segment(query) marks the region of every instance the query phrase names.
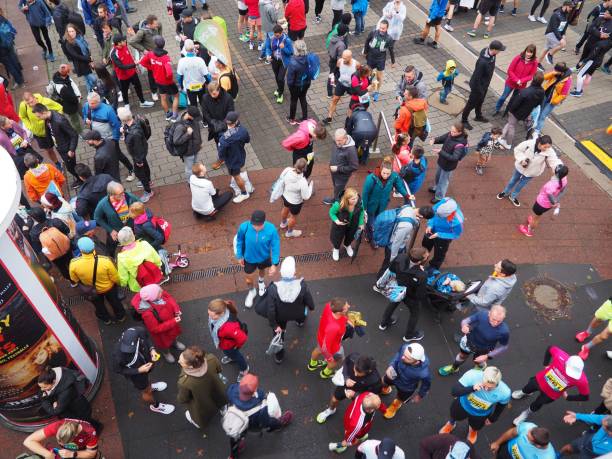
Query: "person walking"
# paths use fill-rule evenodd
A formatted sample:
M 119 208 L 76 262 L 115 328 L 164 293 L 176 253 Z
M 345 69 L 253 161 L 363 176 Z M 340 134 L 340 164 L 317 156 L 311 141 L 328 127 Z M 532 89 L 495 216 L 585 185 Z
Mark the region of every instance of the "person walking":
M 429 221 L 422 242 L 422 246 L 430 252 L 434 250 L 434 255 L 429 264 L 430 267 L 439 270 L 444 261 L 447 252 L 453 240 L 459 239 L 463 233 L 464 217 L 461 209 L 457 202 L 451 198 L 446 197 L 433 206 L 434 216 Z
M 276 89 L 273 94 L 278 104 L 282 104 L 284 99 L 285 78 L 287 70 L 290 64 L 294 52 L 292 40 L 284 32 L 282 26 L 275 24 L 273 27 L 272 33 L 267 35 L 262 53 L 262 55 L 271 66 L 274 74 L 276 85 Z M 267 6 L 272 3 L 264 0 Z
M 532 237 L 535 229 L 538 225 L 540 217 L 546 212 L 554 208 L 554 215 L 558 215 L 560 208 L 560 200 L 567 190 L 567 183 L 568 167 L 562 164 L 556 166 L 554 175 L 541 189 L 532 208 L 533 215 L 528 215 L 526 222 L 518 227 L 519 232 L 528 237 Z
M 63 48 L 67 58 L 73 63 L 75 72 L 79 77 L 83 77 L 85 81 L 87 92 L 91 92 L 95 86 L 96 82 L 96 77 L 93 71 L 93 61 L 88 43 L 84 36 L 79 31 L 76 26 L 72 24 L 68 24 L 65 31 L 63 44 Z
M 210 353 L 206 353 L 203 349 L 197 346 L 189 346 L 180 354 L 178 362 L 181 367 L 181 372 L 178 379 L 178 385 L 177 402 L 186 406 L 185 416 L 188 422 L 201 430 L 207 427 L 212 419 L 228 402 L 224 383 L 222 379 L 222 367 L 217 357 Z
M 354 140 L 347 133 L 345 129 L 340 128 L 335 131 L 334 136 L 334 143 L 329 165 L 333 187 L 333 196 L 324 198 L 323 203 L 327 205 L 331 205 L 339 200 L 342 193 L 345 189 L 348 182 L 353 172 L 359 168 L 357 151 Z
M 344 190 L 338 200 L 334 202 L 329 211 L 332 222 L 330 233 L 330 239 L 332 246 L 332 259 L 339 262 L 341 245 L 345 249 L 348 257 L 352 258 L 354 254 L 351 244 L 357 237 L 357 231 L 364 231 L 366 214 L 360 197 L 357 191 L 353 188 L 348 187 Z
M 41 207 L 33 207 L 28 212 L 34 223 L 31 227 L 29 234 L 32 247 L 37 253 L 41 253 L 47 259 L 56 267 L 62 276 L 73 284 L 70 278 L 69 265 L 72 258 L 70 235 L 70 229 L 66 223 L 60 218 L 47 217 L 45 210 Z
M 428 191 L 435 194 L 430 203 L 435 204 L 440 202 L 446 195 L 452 174 L 457 167 L 459 163 L 468 153 L 468 135 L 462 122 L 455 122 L 448 133 L 442 135 L 430 140 L 430 145 L 438 144 L 442 144 L 441 149 L 434 149 L 438 154 L 437 168 L 434 185 Z
M 165 49 L 165 39 L 160 35 L 153 37 L 154 49 L 146 52 L 139 62 L 153 77 L 161 100 L 161 105 L 164 112 L 166 121 L 175 122 L 179 119 L 178 109 L 179 99 L 179 90 L 174 77 L 171 59 Z M 168 102 L 168 97 L 172 97 L 171 107 Z
M 396 397 L 384 413 L 384 417 L 388 419 L 392 419 L 403 404 L 409 401 L 411 403 L 419 403 L 429 392 L 431 385 L 431 373 L 429 365 L 429 360 L 426 356 L 423 346 L 418 343 L 411 343 L 407 344 L 403 344 L 390 362 L 382 380 L 383 381 L 382 394 L 387 396 L 393 391 L 391 386 L 395 386 L 397 393 Z
M 500 114 L 502 108 L 508 97 L 512 94 L 510 101 L 519 90 L 527 88 L 527 83 L 532 79 L 538 69 L 537 50 L 535 44 L 529 44 L 522 52 L 513 58 L 506 72 L 508 76 L 505 81 L 504 89 L 497 101 L 495 107 L 494 117 Z
M 299 123 L 296 119 L 297 102 L 300 101 L 302 116 L 302 121 L 308 119 L 308 106 L 306 96 L 311 84 L 309 72 L 309 68 L 306 43 L 302 40 L 298 40 L 294 42 L 294 53 L 289 62 L 287 69 L 287 84 L 290 94 L 290 106 L 289 115 L 287 118 L 287 122 L 292 125 L 298 125 Z
M 369 5 L 369 0 L 356 0 L 353 2 L 351 2 L 351 11 L 355 20 L 355 28 L 353 34 L 357 36 L 361 35 L 365 30 L 365 16 L 367 12 Z
M 63 108 L 63 112 L 68 118 L 71 125 L 79 135 L 82 131 L 82 127 L 80 114 L 81 108 L 81 93 L 78 86 L 70 76 L 72 68 L 70 64 L 61 64 L 57 72 L 54 73 L 50 82 L 46 89 L 49 94 L 55 94 Z
M 208 92 L 204 97 L 202 104 L 202 110 L 203 122 L 208 128 L 208 140 L 214 139 L 216 144 L 218 144 L 220 137 L 227 127 L 225 122 L 225 118 L 229 112 L 234 111 L 234 100 L 216 81 L 212 81 L 207 88 Z M 223 160 L 219 159 L 211 166 L 214 171 L 218 169 L 224 164 Z
M 95 313 L 97 318 L 107 325 L 116 322 L 123 322 L 126 316 L 124 307 L 119 297 L 118 285 L 120 281 L 117 269 L 111 258 L 98 254 L 95 250 L 95 243 L 90 237 L 80 237 L 77 243 L 81 255 L 70 262 L 70 278 L 73 283 L 77 283 L 85 287 L 90 287 L 91 293 L 88 297 L 95 307 Z M 114 317 L 109 314 L 105 305 L 105 301 L 110 305 L 113 311 Z
M 206 64 L 203 59 L 195 54 L 195 45 L 192 39 L 186 39 L 183 49 L 186 55 L 179 59 L 176 72 L 179 86 L 186 92 L 190 105 L 197 108 L 203 103 L 204 96 L 206 93 L 206 84 L 212 80 Z
M 176 127 L 173 132 L 172 142 L 180 153 L 180 157 L 184 164 L 184 172 L 186 180 L 189 182 L 193 167 L 198 158 L 198 154 L 202 146 L 201 129 L 198 119 L 200 115 L 198 108 L 193 106 L 189 106 L 186 111 L 181 114 L 180 119 L 176 124 Z
M 281 144 L 284 148 L 292 153 L 292 164 L 294 164 L 301 158 L 306 159 L 307 163 L 307 167 L 304 171 L 304 178 L 308 179 L 312 172 L 314 164 L 314 144 L 315 140 L 324 140 L 327 136 L 327 132 L 323 124 L 312 119 L 301 122 L 295 132 L 283 140 Z
M 427 113 L 429 105 L 426 99 L 419 98 L 418 89 L 415 85 L 406 88 L 402 102 L 398 110 L 398 115 L 394 125 L 396 136 L 401 134 L 409 136 L 408 146 L 411 148 L 415 137 L 417 136 L 423 140 L 427 135 L 426 129 L 427 119 Z
M 48 190 L 52 189 L 60 194 L 65 182 L 65 177 L 56 167 L 48 163 L 43 163 L 41 157 L 32 153 L 26 153 L 24 160 L 24 165 L 27 170 L 24 175 L 23 182 L 26 194 L 32 202 L 39 202 L 41 198 Z
M 139 201 L 137 197 L 129 192 L 126 192 L 124 188 L 119 182 L 112 181 L 107 184 L 106 191 L 106 196 L 101 199 L 96 206 L 94 212 L 94 218 L 99 226 L 101 226 L 107 233 L 107 237 L 106 244 L 109 250 L 109 254 L 114 254 L 117 247 L 118 232 L 128 223 L 129 217 L 129 207 L 133 202 Z
M 246 283 L 249 290 L 245 302 L 245 307 L 251 308 L 256 295 L 263 296 L 266 290 L 265 283 L 265 277 L 268 270 L 271 276 L 275 274 L 280 261 L 280 238 L 277 230 L 273 224 L 266 221 L 265 211 L 255 210 L 248 221 L 244 221 L 237 230 L 236 239 L 235 254 L 246 275 Z M 254 285 L 253 273 L 258 270 L 257 290 Z
M 155 347 L 160 350 L 166 362 L 171 364 L 177 361 L 170 351 L 170 347 L 180 351 L 185 351 L 186 346 L 177 339 L 182 332 L 181 325 L 182 312 L 179 305 L 173 297 L 156 284 L 149 284 L 141 288 L 139 292 L 135 294 L 131 301 L 131 304 L 142 319 L 145 326 L 149 333 Z
M 135 293 L 139 292 L 142 287 L 146 285 L 149 280 L 157 280 L 163 278 L 161 258 L 153 246 L 146 241 L 142 240 L 136 240 L 133 230 L 129 227 L 125 226 L 117 233 L 117 240 L 121 248 L 117 255 L 117 263 L 120 285 L 128 288 Z M 146 261 L 145 276 L 140 280 L 141 275 L 140 268 Z M 159 282 L 165 283 L 168 279 L 167 277 Z M 155 270 L 154 274 L 150 273 Z
M 192 168 L 192 174 L 189 180 L 192 200 L 191 201 L 191 206 L 195 216 L 197 217 L 201 216 L 209 220 L 214 219 L 216 214 L 232 199 L 233 195 L 231 191 L 220 192 L 207 177 L 207 168 L 200 162 L 195 162 Z
M 103 139 L 100 133 L 96 130 L 87 130 L 83 136 L 87 144 L 95 149 L 94 158 L 94 170 L 96 175 L 101 174 L 107 174 L 111 176 L 113 180 L 120 181 L 119 164 L 119 160 L 117 156 L 117 152 L 114 144 L 110 141 Z
M 599 415 L 573 412 L 568 410 L 563 418 L 563 422 L 570 425 L 574 424 L 576 421 L 580 421 L 592 427 L 592 428 L 560 449 L 559 454 L 561 457 L 567 455 L 578 455 L 582 458 L 588 458 L 588 459 L 606 456 L 612 453 L 612 416 L 608 415 Z
M 433 47 L 431 48 L 437 49 L 439 45 L 438 43 L 441 35 L 441 25 L 445 15 L 447 6 L 447 0 L 432 0 L 427 20 L 424 28 L 420 36 L 413 38 L 413 43 L 420 45 L 424 45 L 429 35 L 432 25 L 435 30 L 434 40 L 428 44 Z
M 306 7 L 305 0 L 288 0 L 285 6 L 284 16 L 288 24 L 288 33 L 289 37 L 292 41 L 303 40 L 307 26 L 306 15 L 307 11 Z
M 22 66 L 15 50 L 15 40 L 17 33 L 17 31 L 11 22 L 4 16 L 4 12 L 2 8 L 0 8 L 0 62 L 5 68 L 7 74 L 13 78 L 12 90 L 22 86 L 25 82 L 22 70 Z
M 490 445 L 491 452 L 495 454 L 497 459 L 509 459 L 514 458 L 518 454 L 522 457 L 530 457 L 534 459 L 556 459 L 555 449 L 550 441 L 550 433 L 548 429 L 540 427 L 533 423 L 529 422 L 521 422 L 520 424 L 507 430 L 503 433 L 494 441 Z
M 90 168 L 86 165 L 78 162 L 75 166 L 75 171 L 82 183 L 76 192 L 76 197 L 75 210 L 78 215 L 84 218 L 88 218 L 93 216 L 96 207 L 100 200 L 106 196 L 108 183 L 114 180 L 109 174 L 99 174 L 93 175 Z
M 384 72 L 386 64 L 387 50 L 391 60 L 391 67 L 395 69 L 396 63 L 395 64 L 394 41 L 388 33 L 389 22 L 385 19 L 382 19 L 375 30 L 371 31 L 366 40 L 363 53 L 366 57 L 367 65 L 375 72 L 377 83 L 375 87 L 375 91 L 372 96 L 373 101 L 378 101 L 380 94 L 380 88 L 382 88 Z
M 221 349 L 224 355 L 221 360 L 221 364 L 237 363 L 239 370 L 237 381 L 240 382 L 249 372 L 249 365 L 240 350 L 248 340 L 248 335 L 245 330 L 245 326 L 237 317 L 238 312 L 234 303 L 230 300 L 214 299 L 208 303 L 208 325 L 215 348 Z
M 572 0 L 565 0 L 560 8 L 555 9 L 552 15 L 545 31 L 545 43 L 544 50 L 539 60 L 540 69 L 543 70 L 542 62 L 545 60 L 549 65 L 553 65 L 553 57 L 557 52 L 566 47 L 566 38 L 565 36 L 568 25 L 568 15 L 573 7 Z M 541 15 L 537 20 L 543 23 L 547 22 Z
M 51 110 L 63 113 L 63 109 L 61 105 L 49 98 L 45 97 L 38 93 L 24 92 L 19 107 L 18 114 L 25 128 L 31 132 L 37 142 L 38 146 L 44 153 L 47 157 L 58 169 L 62 170 L 62 165 L 54 149 L 54 143 L 52 138 L 46 129 L 46 123 L 35 115 L 32 111 L 35 105 L 40 103 Z
M 51 62 L 55 62 L 55 57 L 53 51 L 48 29 L 52 22 L 52 15 L 48 6 L 43 0 L 20 0 L 18 5 L 20 9 L 25 16 L 36 42 L 42 49 L 42 58 Z
M 489 276 L 485 282 L 481 286 L 478 292 L 470 294 L 466 298 L 472 305 L 480 309 L 485 309 L 489 310 L 494 304 L 503 304 L 506 299 L 514 287 L 517 281 L 516 272 L 516 265 L 508 259 L 504 259 L 495 263 L 493 274 Z
M 497 53 L 504 51 L 507 47 L 498 40 L 492 40 L 488 47 L 481 50 L 471 77 L 469 82 L 470 90 L 470 94 L 462 113 L 461 121 L 468 130 L 473 130 L 473 126 L 469 123 L 468 118 L 472 110 L 475 110 L 476 115 L 475 120 L 481 122 L 488 122 L 489 120 L 482 115 L 482 107 L 494 72 Z
M 250 142 L 250 136 L 245 127 L 240 124 L 238 112 L 231 112 L 227 114 L 225 121 L 227 125 L 227 129 L 220 138 L 218 145 L 218 157 L 225 163 L 231 178 L 230 185 L 234 192 L 233 203 L 239 203 L 249 198 L 254 191 L 254 188 L 245 169 L 246 155 L 246 144 Z
M 449 419 L 438 433 L 445 434 L 451 433 L 456 428 L 456 422 L 467 419 L 469 427 L 467 441 L 473 445 L 476 443 L 479 431 L 486 425 L 495 423 L 510 401 L 511 395 L 509 387 L 502 380 L 502 372 L 497 368 L 492 366 L 484 369 L 473 369 L 466 372 L 453 387 L 451 393 L 455 398 L 451 405 Z
M 283 191 L 282 195 L 283 205 L 281 212 L 281 221 L 279 227 L 281 229 L 286 229 L 285 238 L 300 237 L 303 231 L 295 229 L 297 218 L 301 211 L 304 201 L 309 200 L 313 192 L 313 182 L 308 182 L 304 176 L 304 172 L 307 167 L 307 160 L 303 158 L 299 158 L 292 168 L 286 168 L 281 174 L 279 178 L 282 182 Z
M 436 434 L 422 438 L 419 443 L 419 459 L 442 459 L 450 455 L 454 458 L 464 459 L 477 458 L 474 446 L 467 442 L 462 441 L 454 435 L 450 434 Z
M 565 62 L 559 62 L 555 64 L 553 71 L 544 74 L 544 81 L 542 87 L 544 88 L 546 97 L 541 106 L 535 108 L 531 115 L 533 123 L 533 137 L 539 137 L 546 119 L 556 107 L 563 103 L 570 92 L 572 84 L 572 71 L 567 66 Z
M 463 335 L 459 343 L 459 351 L 453 363 L 439 368 L 438 373 L 443 377 L 457 372 L 460 366 L 466 361 L 470 354 L 473 354 L 474 363 L 481 369 L 486 368 L 488 359 L 498 356 L 507 350 L 509 341 L 509 327 L 504 321 L 506 317 L 506 309 L 501 305 L 497 304 L 492 306 L 489 311 L 479 311 L 461 321 L 461 331 Z
M 538 397 L 513 420 L 514 425 L 518 426 L 526 421 L 530 415 L 540 410 L 546 404 L 551 403 L 560 398 L 564 398 L 568 401 L 580 402 L 589 400 L 589 384 L 584 369 L 584 362 L 579 356 L 575 355 L 570 356 L 567 352 L 556 346 L 548 346 L 545 353 L 543 362 L 544 368 L 530 378 L 523 388 L 512 392 L 512 398 L 516 400 L 522 399 L 531 395 L 535 392 L 539 392 Z M 569 389 L 576 387 L 579 393 L 578 395 L 568 394 Z
M 130 380 L 136 389 L 140 391 L 142 400 L 149 405 L 151 411 L 161 414 L 171 414 L 175 409 L 174 405 L 159 402 L 157 392 L 164 391 L 167 387 L 167 383 L 160 381 L 151 384 L 149 375 L 154 368 L 154 364 L 160 358 L 145 328 L 141 326 L 134 326 L 125 330 L 115 344 L 113 355 L 113 368 L 115 372 L 123 375 L 126 379 Z
M 475 37 L 484 15 L 485 23 L 487 29 L 482 38 L 488 39 L 492 33 L 493 28 L 495 24 L 497 15 L 500 10 L 501 4 L 501 0 L 494 0 L 490 1 L 484 1 L 479 3 L 478 12 L 471 30 L 467 32 L 467 36 Z
M 333 96 L 329 107 L 328 116 L 322 121 L 326 124 L 330 124 L 335 113 L 337 105 L 343 95 L 347 93 L 352 96 L 352 78 L 360 66 L 359 62 L 353 58 L 352 51 L 344 48 L 344 43 L 343 38 L 348 32 L 348 28 L 342 24 L 339 28 L 339 32 L 344 34 L 333 37 L 328 50 L 328 54 L 330 57 L 330 80 L 333 76 L 333 84 L 328 82 L 328 97 Z M 337 59 L 336 57 L 341 49 L 343 49 Z
M 417 87 L 417 99 L 427 99 L 428 95 L 428 88 L 425 82 L 423 73 L 413 65 L 407 65 L 405 68 L 401 78 L 396 85 L 396 97 L 400 105 L 404 100 L 405 93 L 408 88 L 413 87 Z
M 136 64 L 131 52 L 127 44 L 126 38 L 123 35 L 117 34 L 113 36 L 113 47 L 110 53 L 110 61 L 113 67 L 114 73 L 118 81 L 123 101 L 125 105 L 129 107 L 129 87 L 132 85 L 140 102 L 140 107 L 145 108 L 150 108 L 154 106 L 154 102 L 145 100 L 140 80 L 137 73 Z
M 503 191 L 497 194 L 497 199 L 500 200 L 506 197 L 511 201 L 514 206 L 520 207 L 520 202 L 517 197 L 521 191 L 532 179 L 541 175 L 545 170 L 546 166 L 550 167 L 554 172 L 561 162 L 552 146 L 552 140 L 549 135 L 544 135 L 537 138 L 525 141 L 514 147 L 515 169 L 512 176 Z
M 580 331 L 575 335 L 575 339 L 580 343 L 584 343 L 594 333 L 594 329 L 598 327 L 603 323 L 607 323 L 606 327 L 596 335 L 588 342 L 582 346 L 578 355 L 584 360 L 588 359 L 590 351 L 592 347 L 608 339 L 612 333 L 612 297 L 609 297 L 596 311 L 586 330 Z

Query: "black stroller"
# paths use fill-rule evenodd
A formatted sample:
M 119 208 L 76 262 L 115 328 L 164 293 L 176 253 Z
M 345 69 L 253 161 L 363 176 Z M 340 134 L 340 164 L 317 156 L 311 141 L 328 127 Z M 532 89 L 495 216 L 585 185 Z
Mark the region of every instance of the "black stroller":
M 464 301 L 468 295 L 478 292 L 484 282 L 481 280 L 467 281 L 465 290 L 461 292 L 455 292 L 443 293 L 436 289 L 435 286 L 438 280 L 447 274 L 447 273 L 438 272 L 431 284 L 428 281 L 427 290 L 427 295 L 429 302 L 433 309 L 437 314 L 439 320 L 441 312 L 447 312 L 451 313 L 459 309 L 457 306 Z

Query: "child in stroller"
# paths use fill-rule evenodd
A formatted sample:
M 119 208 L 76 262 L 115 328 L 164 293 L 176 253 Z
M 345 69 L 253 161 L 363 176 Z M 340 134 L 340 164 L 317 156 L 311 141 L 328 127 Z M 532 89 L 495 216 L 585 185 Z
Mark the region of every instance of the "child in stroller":
M 439 311 L 445 311 L 452 312 L 456 310 L 458 304 L 465 300 L 468 295 L 477 292 L 480 288 L 483 280 L 469 281 L 465 284 L 456 274 L 448 272 L 443 273 L 435 269 L 428 270 L 427 290 L 427 294 L 432 306 Z

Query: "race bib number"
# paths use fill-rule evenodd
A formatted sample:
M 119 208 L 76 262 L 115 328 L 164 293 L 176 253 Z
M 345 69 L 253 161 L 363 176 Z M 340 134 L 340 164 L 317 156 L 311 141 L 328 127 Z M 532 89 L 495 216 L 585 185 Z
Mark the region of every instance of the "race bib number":
M 188 90 L 194 92 L 200 91 L 203 87 L 203 83 L 192 83 L 188 85 Z
M 491 406 L 491 403 L 485 400 L 484 400 L 473 393 L 472 393 L 468 395 L 467 399 L 470 404 L 476 409 L 480 410 L 485 411 L 489 410 Z
M 359 97 L 359 102 L 362 104 L 369 103 L 370 101 L 370 95 L 371 94 L 367 93 L 360 96 Z
M 518 447 L 518 443 L 515 443 L 511 448 L 511 454 L 512 458 L 517 459 L 523 459 L 523 456 L 522 456 Z
M 558 392 L 563 392 L 567 388 L 568 384 L 563 377 L 559 374 L 557 372 L 553 367 L 545 373 L 544 378 L 550 388 Z
M 11 140 L 10 138 L 11 143 L 15 149 L 19 148 L 21 144 L 22 144 L 24 140 L 21 136 L 16 133 L 13 133 L 13 135 L 11 135 Z

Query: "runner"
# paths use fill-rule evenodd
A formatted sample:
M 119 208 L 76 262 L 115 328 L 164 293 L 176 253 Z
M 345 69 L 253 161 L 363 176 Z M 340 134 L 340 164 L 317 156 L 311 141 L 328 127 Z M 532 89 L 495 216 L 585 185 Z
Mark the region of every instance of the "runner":
M 364 46 L 364 54 L 367 60 L 367 65 L 375 72 L 378 83 L 372 98 L 376 103 L 380 95 L 379 91 L 382 86 L 385 67 L 385 63 L 388 51 L 391 59 L 392 69 L 396 67 L 394 48 L 394 41 L 387 32 L 390 23 L 385 19 L 379 21 L 378 28 L 369 33 Z
M 330 124 L 335 113 L 337 105 L 341 98 L 345 94 L 352 94 L 352 87 L 351 80 L 360 65 L 358 61 L 352 58 L 352 50 L 344 50 L 341 55 L 341 58 L 334 61 L 334 64 L 337 74 L 335 78 L 335 85 L 333 97 L 329 109 L 328 116 L 322 122 L 326 124 Z M 337 39 L 341 41 L 341 36 Z M 345 31 L 343 27 L 341 31 Z
M 599 327 L 603 323 L 607 322 L 607 327 L 598 334 L 594 336 L 592 340 L 583 345 L 579 354 L 578 354 L 584 361 L 588 358 L 590 350 L 594 346 L 608 339 L 612 333 L 612 297 L 609 297 L 595 312 L 593 317 L 587 329 L 576 334 L 575 338 L 578 342 L 582 343 L 588 339 L 593 333 L 595 328 Z
M 297 218 L 301 211 L 304 201 L 308 200 L 312 196 L 313 188 L 313 182 L 308 182 L 304 176 L 304 172 L 307 167 L 307 160 L 303 158 L 299 158 L 292 168 L 286 168 L 278 179 L 282 181 L 283 191 L 282 195 L 283 205 L 281 213 L 281 222 L 279 226 L 280 229 L 286 229 L 285 238 L 300 237 L 303 231 L 295 229 Z
M 294 164 L 301 158 L 306 159 L 308 164 L 304 172 L 304 176 L 307 180 L 312 172 L 314 164 L 314 153 L 313 148 L 315 140 L 324 140 L 327 136 L 327 132 L 324 126 L 320 123 L 313 119 L 308 119 L 300 123 L 297 130 L 282 141 L 282 146 L 287 150 L 292 152 L 292 164 Z
M 589 459 L 599 457 L 608 457 L 612 451 L 612 416 L 608 415 L 598 415 L 582 413 L 577 413 L 568 411 L 563 419 L 564 423 L 571 425 L 579 421 L 591 426 L 591 429 L 585 432 L 570 443 L 565 445 L 561 448 L 559 456 L 568 455 L 578 455 L 582 459 Z
M 491 452 L 495 453 L 497 459 L 510 459 L 519 458 L 542 459 L 555 459 L 556 455 L 554 447 L 550 442 L 550 433 L 548 429 L 539 427 L 535 424 L 528 422 L 522 422 L 516 427 L 510 428 L 497 438 L 490 446 Z

